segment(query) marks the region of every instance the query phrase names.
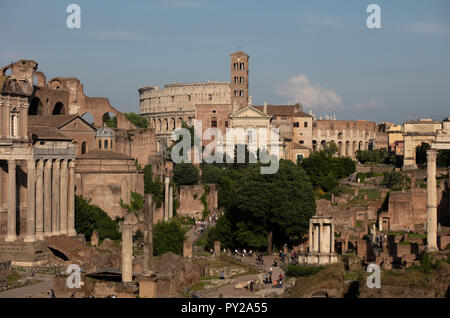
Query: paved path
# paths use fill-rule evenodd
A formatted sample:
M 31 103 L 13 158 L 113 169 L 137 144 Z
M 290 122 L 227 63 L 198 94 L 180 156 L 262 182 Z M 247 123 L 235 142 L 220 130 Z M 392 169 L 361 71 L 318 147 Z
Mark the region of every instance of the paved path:
M 255 274 L 240 276 L 232 279 L 233 283 L 225 285 L 217 289 L 211 291 L 200 296 L 200 298 L 215 298 L 222 294 L 224 298 L 231 297 L 258 297 L 255 295 L 255 291 L 251 292 L 250 289 L 246 290 L 247 289 L 238 290 L 234 288 L 235 285 L 242 282 L 246 282 L 251 280 L 255 280 L 257 276 L 262 273 L 257 273 L 259 274 Z M 283 276 L 283 288 L 280 289 L 284 292 L 287 282 L 285 278 L 285 272 L 278 266 L 273 268 L 272 279 L 275 280 L 279 278 L 280 272 Z M 262 272 L 263 276 L 268 271 L 270 267 L 274 262 L 275 256 L 264 256 L 264 271 Z M 245 262 L 256 266 L 256 256 L 246 259 Z M 271 285 L 262 284 L 262 289 L 272 289 Z
M 44 293 L 48 293 L 52 287 L 53 289 L 53 280 L 54 276 L 52 275 L 39 274 L 35 274 L 35 278 L 39 280 L 43 280 L 43 282 L 29 286 L 23 287 L 7 290 L 3 292 L 0 292 L 0 298 L 24 298 L 39 294 L 44 294 L 41 296 L 45 298 Z

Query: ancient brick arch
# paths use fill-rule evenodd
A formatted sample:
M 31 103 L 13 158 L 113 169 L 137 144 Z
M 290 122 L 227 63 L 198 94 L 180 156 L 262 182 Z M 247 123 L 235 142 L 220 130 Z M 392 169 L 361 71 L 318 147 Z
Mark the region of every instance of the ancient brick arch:
M 101 97 L 85 97 L 85 103 L 81 103 L 81 107 L 79 109 L 77 113 L 81 116 L 87 113 L 91 113 L 94 118 L 94 126 L 101 127 L 103 123 L 103 115 L 106 113 L 113 113 L 117 118 L 117 128 L 122 129 L 136 129 L 136 126 L 129 121 L 121 112 L 112 107 L 107 98 Z

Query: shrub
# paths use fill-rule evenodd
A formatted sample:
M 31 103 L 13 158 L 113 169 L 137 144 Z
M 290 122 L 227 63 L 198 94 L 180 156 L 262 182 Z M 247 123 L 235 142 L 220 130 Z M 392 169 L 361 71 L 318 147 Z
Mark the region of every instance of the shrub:
M 287 267 L 286 275 L 288 276 L 295 277 L 306 277 L 314 275 L 321 271 L 324 267 L 306 266 L 301 266 L 290 264 Z
M 179 163 L 181 164 L 176 164 L 173 171 L 174 175 L 174 179 L 173 177 L 174 182 L 180 185 L 191 185 L 196 184 L 199 180 L 199 172 L 197 168 L 194 164 L 190 163 Z
M 181 255 L 183 248 L 183 243 L 185 239 L 185 231 L 181 226 L 179 220 L 175 219 L 172 219 L 168 221 L 159 221 L 154 227 L 154 255 L 156 256 L 164 254 L 170 252 Z
M 365 173 L 361 172 L 360 172 L 356 174 L 356 178 L 359 179 L 360 179 L 360 183 L 364 183 L 365 181 L 365 177 L 366 177 Z

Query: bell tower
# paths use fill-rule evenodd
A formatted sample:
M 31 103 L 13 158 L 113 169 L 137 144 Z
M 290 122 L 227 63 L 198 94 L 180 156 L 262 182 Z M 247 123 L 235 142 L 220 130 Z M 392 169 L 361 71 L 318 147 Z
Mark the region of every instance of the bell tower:
M 249 95 L 248 91 L 249 83 L 249 56 L 241 51 L 239 51 L 231 54 L 231 80 L 230 84 L 231 92 L 231 104 L 237 103 L 236 104 L 239 110 L 249 105 Z

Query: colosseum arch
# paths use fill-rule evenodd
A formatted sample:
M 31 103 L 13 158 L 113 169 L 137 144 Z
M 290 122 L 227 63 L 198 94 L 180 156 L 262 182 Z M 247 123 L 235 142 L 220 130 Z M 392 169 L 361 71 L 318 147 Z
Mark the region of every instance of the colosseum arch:
M 353 155 L 355 155 L 355 153 L 358 149 L 357 148 L 357 141 L 353 141 L 352 154 Z
M 339 141 L 338 144 L 338 155 L 341 156 L 343 155 L 343 145 L 342 141 Z
M 350 141 L 346 141 L 345 146 L 345 154 L 346 156 L 350 156 L 351 155 L 350 150 Z
M 175 117 L 171 117 L 170 120 L 170 130 L 172 130 L 176 129 L 176 121 Z
M 33 97 L 30 104 L 28 111 L 28 115 L 43 115 L 44 109 L 43 103 L 41 101 L 38 97 Z
M 52 113 L 52 115 L 61 115 L 66 114 L 65 107 L 63 103 L 61 102 L 57 102 L 53 108 Z
M 313 150 L 314 152 L 317 151 L 317 140 L 313 140 L 312 145 L 313 143 Z
M 327 141 L 323 140 L 321 142 L 321 150 L 325 150 L 327 145 L 326 146 L 326 142 Z
M 167 118 L 164 118 L 163 123 L 163 127 L 164 131 L 168 131 L 169 129 L 169 122 Z

